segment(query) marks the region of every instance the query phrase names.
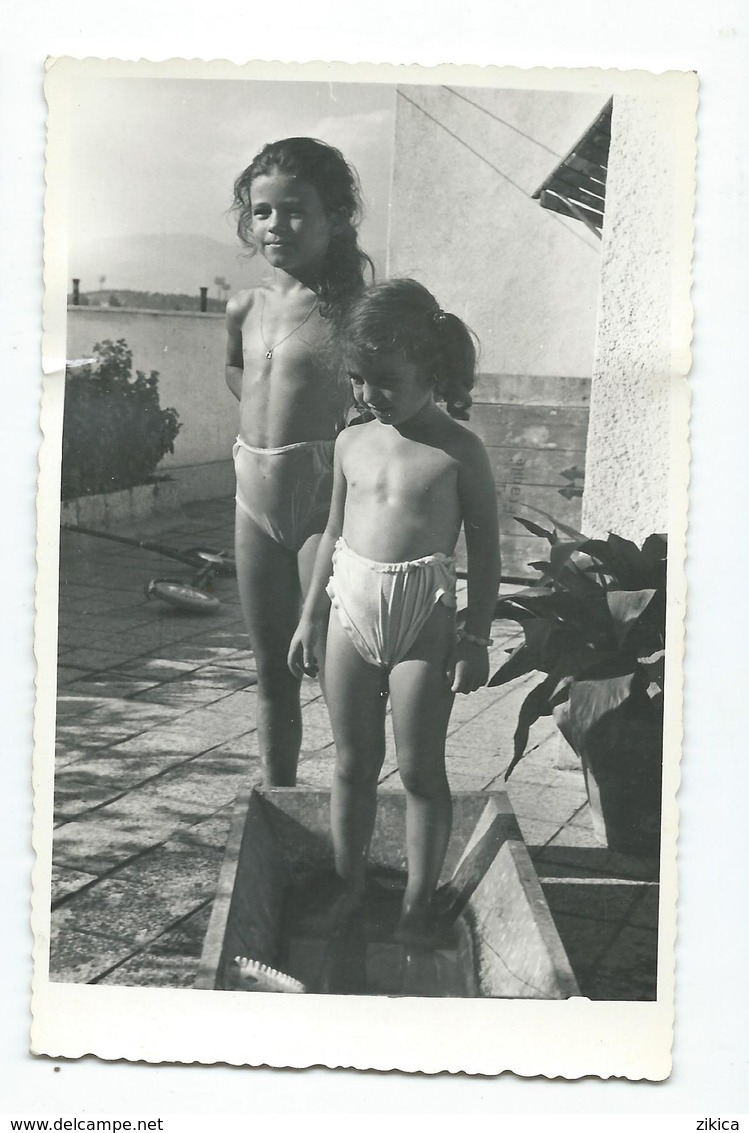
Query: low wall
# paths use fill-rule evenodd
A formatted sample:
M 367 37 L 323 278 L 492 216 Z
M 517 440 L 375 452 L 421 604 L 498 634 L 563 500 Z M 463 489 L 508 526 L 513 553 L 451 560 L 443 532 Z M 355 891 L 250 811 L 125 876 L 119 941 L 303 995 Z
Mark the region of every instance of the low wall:
M 496 486 L 503 571 L 504 576 L 534 576 L 527 564 L 548 557 L 549 547 L 546 541 L 532 535 L 517 522 L 517 515 L 532 520 L 544 527 L 552 526 L 536 509 L 549 514 L 558 522 L 580 529 L 591 379 L 556 376 L 482 374 L 473 390 L 474 402 L 468 427 L 481 438 L 487 449 Z M 464 542 L 460 539 L 459 566 L 465 565 Z
M 234 493 L 234 482 L 231 449 L 238 427 L 238 406 L 224 382 L 225 332 L 223 315 L 193 312 L 146 311 L 121 308 L 68 307 L 67 356 L 70 360 L 92 357 L 94 345 L 104 340 L 124 339 L 132 352 L 134 370 L 158 371 L 161 406 L 175 408 L 183 425 L 176 439 L 174 454 L 166 456 L 159 466 L 159 472 L 168 474 L 178 485 L 180 498 L 184 501 L 214 498 Z

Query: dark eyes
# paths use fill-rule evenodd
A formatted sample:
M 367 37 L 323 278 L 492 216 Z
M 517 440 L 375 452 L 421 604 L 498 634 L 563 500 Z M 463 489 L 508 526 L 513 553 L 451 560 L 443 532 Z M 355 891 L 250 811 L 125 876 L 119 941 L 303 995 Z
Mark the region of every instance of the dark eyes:
M 264 207 L 258 207 L 253 210 L 252 215 L 259 219 L 267 218 L 271 213 L 271 209 Z M 287 212 L 287 216 L 294 218 L 299 218 L 306 215 L 305 210 L 301 209 L 294 209 Z

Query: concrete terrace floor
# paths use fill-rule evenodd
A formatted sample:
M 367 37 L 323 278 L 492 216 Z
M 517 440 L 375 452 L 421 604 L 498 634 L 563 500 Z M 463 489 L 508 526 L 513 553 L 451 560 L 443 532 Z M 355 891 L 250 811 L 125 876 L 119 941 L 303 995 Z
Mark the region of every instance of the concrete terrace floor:
M 61 541 L 58 699 L 50 970 L 52 981 L 189 988 L 194 981 L 229 828 L 233 803 L 240 787 L 261 779 L 255 732 L 255 676 L 233 579 L 218 579 L 213 585 L 222 607 L 213 615 L 192 615 L 144 598 L 143 585 L 153 576 L 189 577 L 190 568 L 146 550 L 63 530 Z M 599 847 L 593 834 L 581 770 L 560 767 L 560 741 L 553 722 L 541 721 L 532 734 L 532 749 L 505 785 L 583 994 L 595 999 L 652 999 L 655 995 L 658 900 L 657 862 L 614 854 Z M 454 790 L 502 789 L 519 704 L 535 678 L 529 677 L 507 688 L 487 689 L 456 700 L 448 734 L 448 776 Z M 114 532 L 184 548 L 197 545 L 230 550 L 233 544 L 233 502 L 225 499 L 187 505 L 174 514 L 141 521 L 135 529 Z M 335 756 L 326 711 L 317 683 L 303 684 L 304 741 L 299 770 L 299 786 L 329 786 Z M 519 633 L 514 623 L 495 622 L 492 672 Z M 400 788 L 391 735 L 381 779 L 382 789 Z

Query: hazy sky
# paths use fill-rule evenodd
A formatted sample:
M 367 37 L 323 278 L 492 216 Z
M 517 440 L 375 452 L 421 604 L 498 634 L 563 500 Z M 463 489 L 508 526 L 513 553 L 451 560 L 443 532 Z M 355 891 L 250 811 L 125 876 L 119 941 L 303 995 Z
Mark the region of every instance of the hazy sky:
M 394 88 L 388 84 L 378 85 L 138 78 L 88 80 L 78 85 L 72 134 L 69 215 L 70 251 L 104 237 L 159 233 L 197 233 L 230 243 L 235 240 L 233 219 L 225 213 L 231 202 L 233 180 L 265 142 L 292 135 L 313 135 L 338 146 L 359 172 L 364 192 L 367 217 L 362 232 L 362 244 L 380 248 L 385 246 L 394 112 Z

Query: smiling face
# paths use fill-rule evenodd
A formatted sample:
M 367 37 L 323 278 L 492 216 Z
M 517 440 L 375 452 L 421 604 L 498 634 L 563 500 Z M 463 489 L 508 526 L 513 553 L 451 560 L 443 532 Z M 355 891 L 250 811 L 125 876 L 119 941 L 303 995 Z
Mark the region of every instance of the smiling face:
M 432 388 L 428 381 L 421 375 L 417 366 L 395 351 L 354 357 L 348 360 L 347 370 L 355 400 L 372 411 L 376 418 L 385 424 L 398 425 L 410 419 L 433 399 Z
M 340 229 L 340 220 L 326 211 L 318 192 L 312 185 L 295 177 L 273 171 L 253 179 L 251 187 L 252 234 L 258 249 L 270 264 L 293 275 L 314 273 L 323 263 L 331 237 Z

